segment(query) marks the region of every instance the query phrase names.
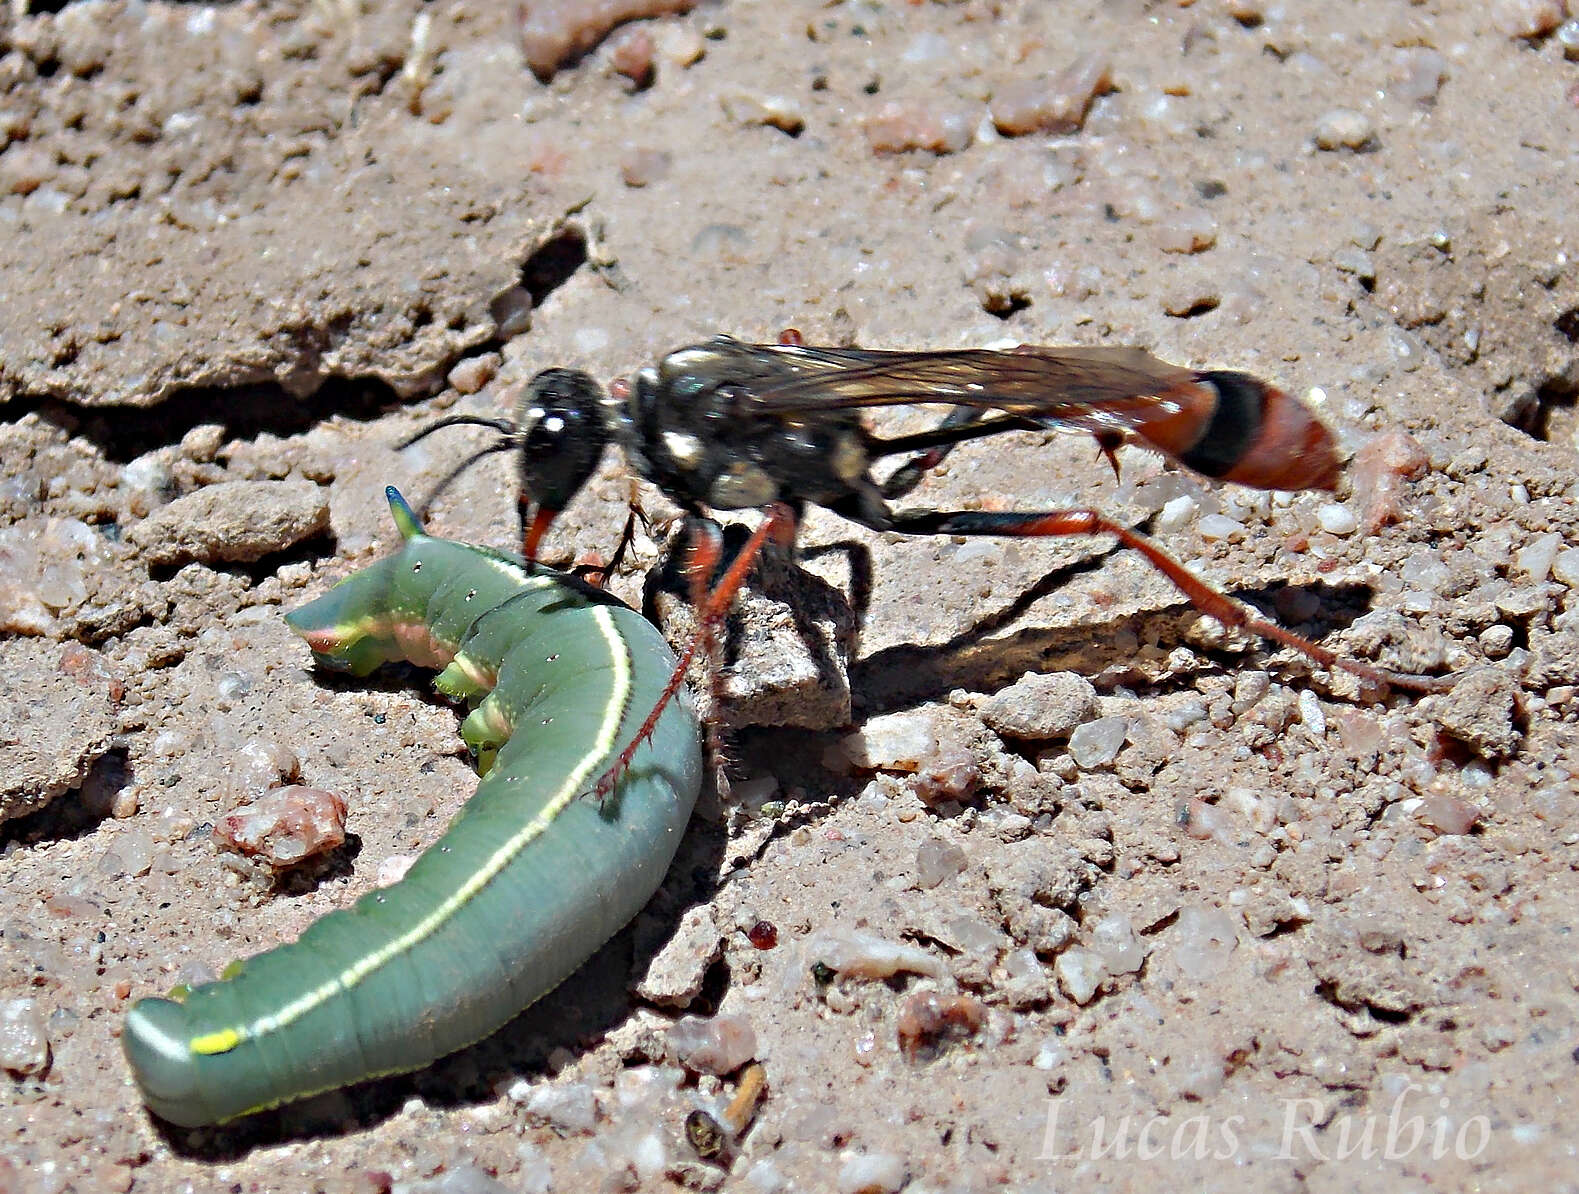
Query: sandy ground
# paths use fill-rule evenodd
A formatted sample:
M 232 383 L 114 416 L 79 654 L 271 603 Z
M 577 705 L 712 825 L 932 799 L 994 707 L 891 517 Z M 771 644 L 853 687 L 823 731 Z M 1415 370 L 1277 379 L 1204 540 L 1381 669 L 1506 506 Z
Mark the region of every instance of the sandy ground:
M 309 1190 L 1401 1190 L 1573 1188 L 1576 1019 L 1578 558 L 1574 510 L 1579 342 L 1579 27 L 1545 3 L 822 3 L 536 5 L 526 28 L 515 5 L 82 3 L 31 15 L 21 0 L 0 21 L 0 817 L 0 1190 Z M 442 410 L 500 413 L 523 378 L 552 363 L 612 378 L 717 331 L 766 340 L 793 325 L 811 342 L 933 348 L 1011 342 L 1143 345 L 1171 361 L 1255 372 L 1317 402 L 1357 463 L 1337 497 L 1218 490 L 1127 449 L 1119 484 L 1082 436 L 1016 435 L 962 449 L 917 501 L 992 508 L 1092 503 L 1152 529 L 1217 582 L 1355 658 L 1474 674 L 1451 696 L 1371 695 L 1285 651 L 1214 631 L 1134 556 L 1086 543 L 891 541 L 814 514 L 789 589 L 822 610 L 823 640 L 800 648 L 769 613 L 749 623 L 728 689 L 738 805 L 707 800 L 652 908 L 559 991 L 490 1040 L 437 1065 L 221 1128 L 184 1132 L 147 1118 L 117 1040 L 129 1002 L 290 939 L 431 842 L 471 789 L 452 714 L 409 676 L 362 684 L 317 677 L 278 615 L 390 548 L 384 484 L 425 499 L 481 433 L 392 446 Z M 275 890 L 212 841 L 220 816 L 290 771 L 346 799 L 353 843 Z M 769 1083 L 749 1132 L 713 1161 L 685 1142 L 685 1115 L 735 1091 L 738 1074 L 702 1075 L 672 1023 L 688 1013 L 748 1031 Z M 492 456 L 432 503 L 435 533 L 502 546 L 517 540 L 509 464 Z M 555 557 L 609 550 L 629 488 L 613 456 L 552 538 Z M 634 596 L 659 553 L 654 534 L 615 588 Z

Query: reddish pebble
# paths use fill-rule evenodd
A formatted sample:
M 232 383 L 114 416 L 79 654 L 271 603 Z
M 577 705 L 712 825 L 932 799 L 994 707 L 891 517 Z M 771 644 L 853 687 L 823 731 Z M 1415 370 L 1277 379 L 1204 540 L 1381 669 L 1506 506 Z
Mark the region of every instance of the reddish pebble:
M 1372 533 L 1401 518 L 1400 503 L 1405 481 L 1421 477 L 1430 462 L 1423 448 L 1404 431 L 1394 428 L 1378 434 L 1356 452 L 1352 470 L 1354 491 L 1364 502 L 1362 525 L 1365 533 Z
M 654 57 L 656 49 L 654 40 L 650 32 L 643 26 L 630 26 L 616 32 L 609 40 L 608 46 L 610 63 L 615 71 L 627 78 L 639 89 L 650 85 L 655 75 Z
M 754 947 L 760 950 L 768 950 L 777 946 L 778 936 L 776 928 L 771 922 L 763 921 L 757 921 L 747 932 L 748 939 Z
M 310 856 L 336 848 L 344 842 L 345 803 L 338 794 L 298 785 L 269 791 L 257 800 L 239 807 L 216 824 L 213 835 L 220 843 L 245 854 L 260 856 L 273 867 L 289 867 Z
M 947 997 L 933 991 L 923 991 L 909 996 L 901 1007 L 897 1023 L 897 1032 L 900 1045 L 907 1057 L 914 1058 L 923 1047 L 941 1043 L 945 1036 L 963 1037 L 979 1031 L 985 1022 L 986 1007 L 976 999 L 962 995 Z
M 1451 795 L 1435 795 L 1424 798 L 1418 812 L 1422 821 L 1443 835 L 1460 835 L 1470 833 L 1479 819 L 1479 810 L 1467 801 Z

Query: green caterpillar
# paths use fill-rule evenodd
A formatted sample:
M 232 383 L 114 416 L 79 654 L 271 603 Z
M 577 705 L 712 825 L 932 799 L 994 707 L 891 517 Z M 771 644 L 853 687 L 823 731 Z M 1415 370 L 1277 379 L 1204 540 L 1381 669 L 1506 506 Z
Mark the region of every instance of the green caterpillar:
M 693 808 L 703 774 L 698 723 L 687 701 L 673 700 L 603 800 L 588 795 L 631 743 L 672 673 L 676 659 L 653 626 L 614 599 L 571 578 L 505 554 L 427 536 L 397 490 L 386 491 L 403 547 L 285 618 L 322 663 L 361 675 L 392 659 L 441 668 L 438 691 L 476 706 L 461 726 L 484 774 L 475 795 L 401 881 L 318 920 L 296 942 L 231 965 L 223 978 L 171 999 L 147 998 L 130 1008 L 123 1031 L 124 1051 L 147 1106 L 162 1119 L 184 1127 L 216 1123 L 368 1078 L 415 1069 L 486 1036 L 561 982 L 639 911 L 663 879 Z

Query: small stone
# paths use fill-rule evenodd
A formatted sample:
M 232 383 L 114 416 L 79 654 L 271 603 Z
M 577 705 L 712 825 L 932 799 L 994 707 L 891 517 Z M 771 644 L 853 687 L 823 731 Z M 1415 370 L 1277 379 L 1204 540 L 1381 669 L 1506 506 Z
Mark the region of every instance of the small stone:
M 1443 732 L 1464 743 L 1484 758 L 1493 760 L 1510 756 L 1515 752 L 1523 736 L 1518 724 L 1518 683 L 1513 677 L 1498 668 L 1482 667 L 1466 672 L 1440 700 L 1433 711 L 1436 720 Z
M 998 132 L 1011 137 L 1035 132 L 1070 133 L 1081 129 L 1094 98 L 1111 90 L 1111 64 L 1104 56 L 1089 54 L 1081 57 L 1064 70 L 1054 75 L 1013 81 L 998 89 L 991 101 L 991 119 Z
M 905 1186 L 910 1176 L 907 1164 L 901 1156 L 891 1153 L 862 1153 L 846 1152 L 841 1155 L 841 1163 L 835 1184 L 838 1194 L 894 1194 Z
M 1200 253 L 1214 246 L 1217 240 L 1218 230 L 1217 222 L 1206 212 L 1199 208 L 1184 208 L 1159 222 L 1156 228 L 1157 243 L 1162 252 L 1182 254 Z
M 1315 738 L 1322 738 L 1326 732 L 1326 719 L 1319 700 L 1311 690 L 1306 689 L 1300 692 L 1297 703 L 1301 722 L 1309 733 Z
M 1128 721 L 1125 717 L 1111 716 L 1096 719 L 1079 726 L 1069 738 L 1069 753 L 1077 765 L 1086 771 L 1111 765 L 1123 746 L 1128 732 Z
M 1496 623 L 1482 631 L 1477 639 L 1488 658 L 1497 659 L 1505 658 L 1512 650 L 1515 638 L 1515 633 L 1512 627 L 1502 623 Z
M 1568 548 L 1557 553 L 1552 561 L 1551 574 L 1555 579 L 1570 589 L 1579 589 L 1579 548 Z
M 721 102 L 727 118 L 736 124 L 744 126 L 765 126 L 775 128 L 792 136 L 798 136 L 805 128 L 805 115 L 799 104 L 791 98 L 781 95 L 759 95 L 754 93 L 739 92 L 724 96 Z
M 301 785 L 276 789 L 222 817 L 215 825 L 214 838 L 219 844 L 250 856 L 258 856 L 274 868 L 289 868 L 307 858 L 339 847 L 345 840 L 346 803 L 338 794 Z
M 1555 39 L 1562 49 L 1565 57 L 1570 61 L 1579 60 L 1579 19 L 1574 19 L 1565 22 L 1556 30 Z
M 696 905 L 686 911 L 678 928 L 654 958 L 636 989 L 638 995 L 654 1003 L 681 1007 L 688 1006 L 702 990 L 707 970 L 722 954 L 722 936 L 707 905 Z
M 922 890 L 929 890 L 962 872 L 967 864 L 967 857 L 964 851 L 956 844 L 943 838 L 933 837 L 924 840 L 917 848 L 915 885 Z
M 231 481 L 208 486 L 176 499 L 131 527 L 126 536 L 154 564 L 170 565 L 191 562 L 252 562 L 286 549 L 329 529 L 328 491 L 309 481 L 283 481 Z
M 1197 981 L 1214 981 L 1227 965 L 1229 957 L 1237 947 L 1238 935 L 1235 920 L 1225 911 L 1215 908 L 1194 906 L 1182 908 L 1169 938 L 1175 963 L 1187 978 Z
M 709 1018 L 687 1016 L 676 1022 L 667 1033 L 668 1046 L 676 1061 L 694 1072 L 722 1076 L 732 1073 L 756 1057 L 757 1039 L 750 1019 L 743 1015 L 720 1015 Z
M 627 146 L 619 158 L 621 178 L 625 185 L 632 188 L 642 188 L 659 182 L 669 174 L 672 166 L 672 156 L 668 151 L 641 146 Z
M 1438 552 L 1429 548 L 1420 548 L 1412 552 L 1402 564 L 1399 574 L 1405 585 L 1410 589 L 1433 594 L 1440 593 L 1446 586 L 1450 577 L 1449 571 Z
M 1471 803 L 1455 796 L 1444 794 L 1433 794 L 1422 799 L 1417 813 L 1421 821 L 1445 835 L 1462 835 L 1471 832 L 1479 818 L 1479 810 Z
M 1156 521 L 1155 527 L 1158 533 L 1167 533 L 1177 530 L 1186 525 L 1198 511 L 1199 505 L 1195 498 L 1188 495 L 1181 495 L 1164 502 Z
M 1039 741 L 1064 738 L 1089 719 L 1096 710 L 1097 700 L 1095 688 L 1085 677 L 1073 672 L 1042 673 L 1027 672 L 1020 680 L 995 694 L 982 704 L 980 711 L 983 721 L 997 733 L 1010 738 Z
M 1346 507 L 1335 503 L 1328 503 L 1317 509 L 1316 516 L 1318 524 L 1323 531 L 1338 536 L 1346 536 L 1351 534 L 1358 528 L 1358 520 Z
M 1139 940 L 1130 919 L 1122 913 L 1113 913 L 1101 918 L 1092 929 L 1090 943 L 1092 948 L 1102 959 L 1105 970 L 1110 974 L 1134 973 L 1139 971 L 1145 960 L 1148 950 Z
M 1544 582 L 1550 574 L 1555 559 L 1563 545 L 1563 537 L 1554 531 L 1534 536 L 1515 556 L 1515 569 L 1537 583 Z
M 1079 947 L 1072 947 L 1060 953 L 1055 963 L 1055 970 L 1060 988 L 1077 1004 L 1084 1005 L 1092 1000 L 1101 984 L 1108 976 L 1103 956 L 1092 950 Z
M 40 145 L 20 141 L 0 153 L 0 193 L 30 195 L 56 174 L 57 167 L 54 153 Z
M 1318 120 L 1315 132 L 1315 142 L 1321 150 L 1334 150 L 1342 148 L 1357 150 L 1368 146 L 1374 138 L 1374 128 L 1370 119 L 1362 113 L 1349 109 L 1333 109 L 1326 113 Z
M 1222 514 L 1208 514 L 1199 520 L 1197 529 L 1202 538 L 1209 541 L 1221 540 L 1238 541 L 1245 536 L 1245 527 L 1238 521 Z
M 489 313 L 496 326 L 496 338 L 502 340 L 510 339 L 530 329 L 533 305 L 531 295 L 524 287 L 517 285 L 506 288 L 489 302 Z
M 564 1083 L 551 1083 L 532 1087 L 524 1100 L 527 1113 L 563 1132 L 588 1133 L 593 1131 L 597 1122 L 597 1107 L 595 1093 L 590 1085 L 582 1082 Z
M 937 727 L 931 714 L 923 710 L 880 715 L 870 719 L 857 731 L 845 737 L 839 744 L 844 755 L 857 769 L 914 772 L 938 750 Z
M 1498 0 L 1493 11 L 1493 18 L 1498 28 L 1509 37 L 1532 39 L 1543 37 L 1557 29 L 1562 23 L 1566 15 L 1564 0 Z
M 903 971 L 941 978 L 947 971 L 940 961 L 926 950 L 901 942 L 889 940 L 867 931 L 850 928 L 832 928 L 819 931 L 807 939 L 805 955 L 809 963 L 819 962 L 839 974 L 863 978 L 884 979 Z
M 0 1001 L 0 1068 L 15 1076 L 30 1076 L 44 1073 L 50 1065 L 51 1053 L 45 1021 L 35 1000 L 26 998 L 14 998 Z
M 456 364 L 450 371 L 447 378 L 448 384 L 460 394 L 468 395 L 478 393 L 498 372 L 503 359 L 498 352 L 488 352 L 464 359 Z

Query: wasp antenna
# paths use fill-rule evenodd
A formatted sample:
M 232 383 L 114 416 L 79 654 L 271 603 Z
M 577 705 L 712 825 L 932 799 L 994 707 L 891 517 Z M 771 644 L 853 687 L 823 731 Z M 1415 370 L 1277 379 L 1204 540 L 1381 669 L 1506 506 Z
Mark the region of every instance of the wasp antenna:
M 496 419 L 476 415 L 460 414 L 443 417 L 429 424 L 402 440 L 396 446 L 396 450 L 404 450 L 435 432 L 450 427 L 467 425 L 487 427 L 505 436 L 513 435 L 516 430 L 515 424 L 507 419 Z

